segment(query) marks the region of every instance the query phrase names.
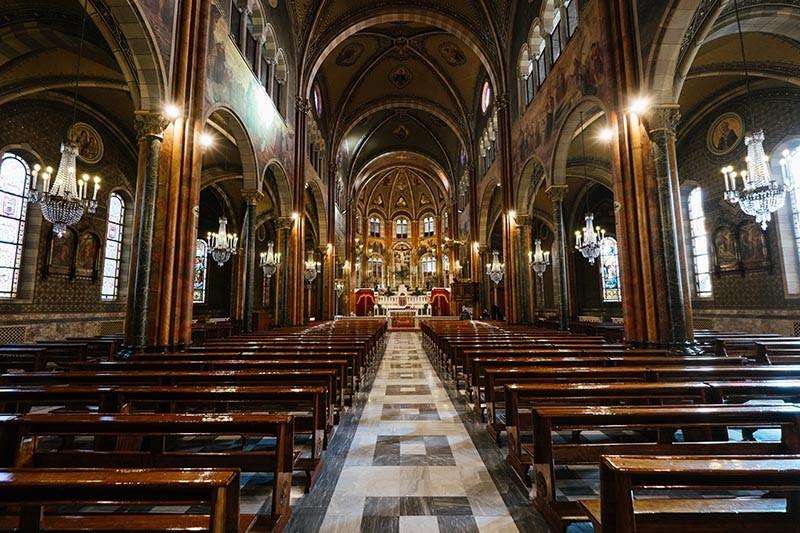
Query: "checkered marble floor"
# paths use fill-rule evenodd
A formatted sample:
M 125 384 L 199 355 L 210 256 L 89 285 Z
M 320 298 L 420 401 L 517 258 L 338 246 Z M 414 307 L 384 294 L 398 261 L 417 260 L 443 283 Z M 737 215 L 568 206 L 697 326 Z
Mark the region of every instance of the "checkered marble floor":
M 327 532 L 464 532 L 513 532 L 519 530 L 447 392 L 425 355 L 418 333 L 393 332 L 363 411 L 329 503 L 320 531 Z

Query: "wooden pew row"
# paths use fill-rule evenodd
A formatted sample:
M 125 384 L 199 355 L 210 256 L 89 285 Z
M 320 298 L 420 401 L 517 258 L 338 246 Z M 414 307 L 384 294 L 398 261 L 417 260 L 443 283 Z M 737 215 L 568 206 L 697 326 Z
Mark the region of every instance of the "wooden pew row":
M 800 407 L 793 405 L 771 406 L 703 405 L 697 406 L 591 407 L 570 406 L 536 407 L 532 409 L 533 444 L 523 444 L 523 449 L 533 457 L 533 472 L 536 488 L 534 504 L 554 530 L 565 532 L 569 524 L 589 520 L 577 503 L 557 500 L 555 471 L 560 466 L 587 465 L 599 467 L 601 456 L 606 454 L 619 455 L 743 455 L 800 454 Z M 763 442 L 730 440 L 728 428 L 778 428 L 781 432 L 779 441 Z M 564 432 L 587 431 L 625 432 L 624 440 L 591 442 L 576 439 L 567 443 L 554 443 Z M 682 431 L 682 439 L 677 439 L 677 430 Z
M 699 456 L 687 457 L 659 456 L 627 456 L 609 455 L 603 457 L 601 463 L 601 500 L 580 501 L 582 506 L 591 518 L 597 533 L 610 533 L 634 531 L 641 533 L 663 533 L 681 530 L 708 533 L 726 533 L 730 531 L 745 533 L 776 532 L 797 532 L 800 521 L 800 510 L 798 494 L 800 490 L 800 455 L 737 457 Z M 669 499 L 653 497 L 634 497 L 642 490 L 665 492 L 670 490 L 713 491 L 766 491 L 770 496 L 765 498 L 742 497 L 718 499 L 678 497 L 672 492 Z
M 39 343 L 5 344 L 0 346 L 0 352 L 7 352 L 45 349 L 44 360 L 45 368 L 56 367 L 76 361 L 84 361 L 88 359 L 89 355 L 89 345 L 81 342 L 37 342 Z M 41 362 L 37 362 L 37 367 L 41 365 Z
M 290 415 L 225 414 L 221 415 L 189 414 L 125 414 L 121 415 L 75 414 L 33 414 L 19 417 L 15 422 L 16 445 L 15 468 L 124 468 L 129 469 L 175 468 L 236 469 L 246 472 L 262 472 L 272 474 L 274 480 L 268 529 L 278 531 L 283 529 L 291 516 L 290 499 L 292 472 L 300 453 L 294 451 L 294 417 Z M 177 442 L 179 437 L 200 437 L 235 436 L 242 440 L 239 449 L 197 452 L 192 450 L 193 442 Z M 93 437 L 92 448 L 65 449 L 48 445 L 48 438 L 57 437 L 73 441 L 76 437 Z M 247 437 L 261 439 L 267 437 L 274 439 L 274 446 L 245 447 Z
M 585 407 L 622 405 L 637 406 L 645 405 L 710 404 L 740 404 L 748 401 L 769 399 L 793 403 L 800 402 L 800 380 L 779 380 L 735 381 L 721 380 L 704 382 L 697 381 L 675 382 L 581 383 L 549 382 L 505 385 L 505 395 L 506 407 L 505 425 L 508 441 L 508 452 L 507 461 L 523 481 L 530 486 L 528 471 L 533 459 L 523 448 L 523 441 L 532 442 L 529 409 L 545 406 L 581 406 Z
M 733 366 L 653 366 L 642 367 L 626 366 L 604 368 L 520 367 L 498 367 L 485 370 L 485 386 L 478 391 L 485 399 L 489 433 L 497 440 L 504 426 L 497 412 L 506 405 L 502 403 L 504 385 L 519 384 L 546 382 L 596 383 L 609 382 L 647 382 L 668 381 L 673 382 L 715 380 L 755 380 L 800 379 L 800 366 L 772 366 L 768 365 L 739 367 Z
M 67 469 L 0 469 L 0 504 L 6 508 L 5 515 L 0 518 L 0 528 L 5 530 L 34 531 L 50 530 L 65 531 L 100 531 L 119 532 L 123 523 L 125 531 L 208 531 L 214 533 L 237 533 L 250 531 L 257 519 L 253 516 L 239 516 L 239 472 L 234 470 L 149 469 L 145 470 Z M 201 505 L 211 508 L 208 515 L 184 514 L 76 513 L 51 514 L 50 509 L 65 505 L 112 505 L 123 506 L 128 505 L 171 505 L 180 506 Z
M 756 347 L 756 360 L 761 363 L 766 364 L 800 364 L 800 339 L 793 341 L 773 342 L 759 341 L 755 343 Z
M 327 393 L 326 387 L 316 386 L 189 386 L 185 385 L 168 387 L 139 385 L 133 386 L 51 385 L 34 386 L 0 386 L 0 411 L 7 413 L 28 413 L 33 408 L 63 406 L 62 410 L 84 412 L 88 409 L 94 409 L 101 413 L 189 413 L 194 412 L 220 414 L 237 412 L 282 414 L 291 413 L 295 415 L 295 433 L 311 435 L 311 456 L 298 459 L 295 464 L 297 470 L 305 472 L 307 479 L 306 490 L 310 490 L 323 464 L 322 456 L 325 442 Z
M 29 346 L 6 346 L 0 347 L 0 368 L 3 372 L 14 371 L 45 371 L 47 364 L 47 348 L 31 345 Z

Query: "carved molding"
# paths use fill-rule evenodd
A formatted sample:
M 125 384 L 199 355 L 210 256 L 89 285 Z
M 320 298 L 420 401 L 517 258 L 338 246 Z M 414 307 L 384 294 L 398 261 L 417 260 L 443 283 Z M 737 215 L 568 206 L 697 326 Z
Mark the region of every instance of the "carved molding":
M 154 113 L 138 112 L 135 117 L 134 127 L 136 132 L 137 140 L 141 141 L 149 137 L 163 138 L 163 132 L 169 126 L 169 121 L 160 114 Z
M 545 192 L 549 199 L 554 203 L 563 202 L 566 196 L 569 187 L 565 184 L 563 185 L 552 185 L 547 188 Z

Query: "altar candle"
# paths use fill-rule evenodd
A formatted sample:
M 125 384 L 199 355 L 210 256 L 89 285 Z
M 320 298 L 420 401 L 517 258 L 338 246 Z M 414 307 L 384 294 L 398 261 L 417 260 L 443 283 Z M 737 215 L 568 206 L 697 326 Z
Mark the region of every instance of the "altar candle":
M 96 201 L 98 191 L 100 187 L 100 181 L 101 181 L 99 176 L 95 176 L 94 179 L 94 187 L 92 201 Z
M 39 173 L 41 169 L 41 167 L 38 163 L 33 166 L 32 178 L 31 183 L 31 190 L 35 191 L 36 189 L 38 178 Z
M 730 191 L 730 185 L 728 173 L 727 174 L 726 168 L 723 168 L 722 171 L 724 178 L 725 185 L 725 189 L 726 191 Z

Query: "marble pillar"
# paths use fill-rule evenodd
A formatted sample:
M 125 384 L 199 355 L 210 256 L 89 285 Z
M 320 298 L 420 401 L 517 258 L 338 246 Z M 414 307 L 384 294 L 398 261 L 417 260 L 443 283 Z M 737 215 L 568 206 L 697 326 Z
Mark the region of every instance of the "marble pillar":
M 162 144 L 164 131 L 169 123 L 161 114 L 137 113 L 135 120 L 135 127 L 139 144 L 139 194 L 136 201 L 138 225 L 138 231 L 136 236 L 135 273 L 132 279 L 132 297 L 128 302 L 130 322 L 126 327 L 127 336 L 126 343 L 138 351 L 147 346 L 147 331 L 151 273 L 153 257 L 153 241 L 156 212 L 156 198 L 158 187 Z
M 532 271 L 529 261 L 529 253 L 531 245 L 531 235 L 532 217 L 527 215 L 523 216 L 516 216 L 517 234 L 518 289 L 519 297 L 519 323 L 531 323 L 533 319 L 531 304 Z
M 278 326 L 284 326 L 288 325 L 289 315 L 288 305 L 289 299 L 288 297 L 290 273 L 287 267 L 290 263 L 289 248 L 292 230 L 294 224 L 291 217 L 278 217 L 275 221 L 278 242 L 277 245 L 281 258 L 276 276 L 278 276 L 276 283 L 275 313 L 274 314 Z
M 253 332 L 253 314 L 255 303 L 255 274 L 257 266 L 256 263 L 256 209 L 259 202 L 263 196 L 263 193 L 256 191 L 243 191 L 242 195 L 246 203 L 247 209 L 247 227 L 246 232 L 244 261 L 245 281 L 243 323 L 244 331 L 248 333 Z
M 554 239 L 554 243 L 551 255 L 554 281 L 554 294 L 559 313 L 559 324 L 561 330 L 567 330 L 569 326 L 569 300 L 567 280 L 567 243 L 566 230 L 564 222 L 564 200 L 567 190 L 567 185 L 551 185 L 545 192 L 553 204 Z

